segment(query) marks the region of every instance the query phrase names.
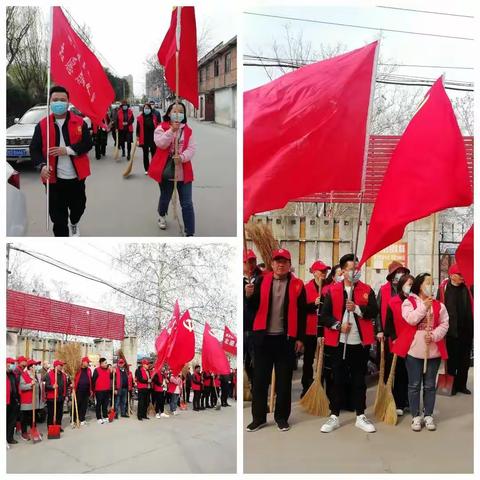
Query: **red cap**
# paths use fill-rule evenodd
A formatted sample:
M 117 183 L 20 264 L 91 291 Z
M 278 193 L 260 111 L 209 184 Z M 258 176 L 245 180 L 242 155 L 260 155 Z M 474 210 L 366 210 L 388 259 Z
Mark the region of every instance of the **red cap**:
M 17 363 L 25 362 L 29 360 L 27 358 L 23 356 L 19 356 L 17 359 Z
M 461 275 L 460 269 L 457 263 L 455 263 L 449 267 L 448 274 L 450 275 L 457 274 Z
M 310 268 L 310 273 L 312 273 L 315 271 L 323 271 L 331 269 L 331 267 L 326 265 L 326 264 L 321 261 L 315 261 Z
M 84 357 L 81 359 L 82 364 L 84 362 L 90 363 L 90 360 L 88 356 Z
M 122 359 L 119 359 L 118 361 L 118 365 L 124 365 L 125 363 L 126 362 Z
M 17 362 L 16 361 L 15 359 L 11 357 L 7 357 L 6 361 L 8 365 L 9 364 L 13 364 Z
M 60 360 L 55 360 L 53 364 L 53 367 L 56 368 L 57 366 L 61 366 L 65 364 L 66 363 Z
M 255 259 L 256 260 L 257 258 L 253 250 L 249 249 L 245 252 L 245 250 L 243 256 L 243 261 L 246 262 L 251 259 Z
M 40 361 L 36 361 L 32 359 L 31 359 L 27 361 L 27 368 L 33 365 L 38 365 L 42 363 Z
M 145 359 L 144 358 L 141 362 L 142 365 L 148 365 L 150 363 L 149 360 Z
M 283 258 L 289 260 L 291 260 L 291 256 L 289 251 L 281 248 L 282 249 L 277 249 L 273 251 L 272 256 L 272 258 L 273 260 L 277 258 Z

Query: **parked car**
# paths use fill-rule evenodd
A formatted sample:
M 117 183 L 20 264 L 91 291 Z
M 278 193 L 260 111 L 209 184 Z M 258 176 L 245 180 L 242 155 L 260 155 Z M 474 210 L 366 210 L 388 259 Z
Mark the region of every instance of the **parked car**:
M 7 223 L 6 227 L 7 236 L 25 236 L 27 232 L 27 215 L 25 195 L 20 191 L 20 177 L 19 173 L 15 171 L 13 167 L 7 162 L 6 168 L 7 186 L 7 213 L 6 217 Z

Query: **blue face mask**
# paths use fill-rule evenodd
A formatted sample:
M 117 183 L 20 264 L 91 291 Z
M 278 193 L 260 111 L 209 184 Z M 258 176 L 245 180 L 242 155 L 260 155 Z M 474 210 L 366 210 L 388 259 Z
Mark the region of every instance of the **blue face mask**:
M 14 371 L 16 367 L 16 365 L 14 364 L 10 364 L 10 371 Z
M 179 123 L 183 122 L 184 118 L 184 114 L 182 113 L 175 112 L 170 114 L 170 120 L 173 122 L 179 122 Z
M 50 106 L 51 110 L 54 115 L 62 115 L 66 113 L 68 108 L 68 102 L 60 101 L 55 101 L 50 103 Z
M 151 113 L 151 109 L 147 108 L 144 108 L 144 114 L 149 115 Z
M 127 111 L 128 107 L 129 106 L 125 105 L 123 107 L 122 105 L 122 110 L 125 111 Z

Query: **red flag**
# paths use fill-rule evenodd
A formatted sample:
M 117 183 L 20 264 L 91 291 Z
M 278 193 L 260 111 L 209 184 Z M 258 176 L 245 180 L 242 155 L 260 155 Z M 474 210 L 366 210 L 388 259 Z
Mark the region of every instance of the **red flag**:
M 63 12 L 61 7 L 53 7 L 53 19 L 51 53 L 51 77 L 56 84 L 61 85 L 68 90 L 70 102 L 92 120 L 92 124 L 101 124 L 108 109 L 114 99 L 114 91 L 99 61 L 71 27 Z
M 202 346 L 202 370 L 221 375 L 230 373 L 230 368 L 228 360 L 224 351 L 220 343 L 213 333 L 208 323 L 205 323 Z
M 167 351 L 166 356 L 166 361 L 173 372 L 174 375 L 178 375 L 182 369 L 184 365 L 193 359 L 195 354 L 195 336 L 193 328 L 193 324 L 188 309 L 181 317 Z
M 473 261 L 474 257 L 473 249 L 474 241 L 474 230 L 473 224 L 465 235 L 455 254 L 456 261 L 467 286 L 472 287 L 474 280 L 473 265 L 474 265 Z
M 155 347 L 157 354 L 157 358 L 155 362 L 154 369 L 157 370 L 161 369 L 166 360 L 168 348 L 173 338 L 172 332 L 176 330 L 180 316 L 180 312 L 178 300 L 176 300 L 173 311 L 172 316 L 166 329 L 163 329 L 157 337 L 155 341 Z
M 167 83 L 170 89 L 193 104 L 198 109 L 198 75 L 197 52 L 197 45 L 195 11 L 193 6 L 186 6 L 184 7 L 174 7 L 172 14 L 170 27 L 166 34 L 158 52 L 159 63 L 165 67 L 165 75 Z M 178 92 L 176 92 L 176 51 L 179 50 L 179 85 Z
M 408 223 L 447 208 L 471 205 L 473 198 L 468 170 L 464 142 L 450 101 L 440 78 L 433 85 L 425 98 L 424 103 L 409 123 L 392 156 L 376 200 L 368 230 L 362 258 L 359 267 L 369 258 L 386 247 L 401 239 Z
M 237 353 L 237 347 L 236 349 L 237 342 L 237 338 L 229 328 L 225 325 L 223 341 L 222 345 L 224 350 L 234 355 L 238 354 Z
M 372 88 L 375 54 L 378 41 L 367 46 L 339 56 L 306 66 L 285 75 L 265 85 L 244 93 L 244 222 L 255 213 L 284 207 L 287 202 L 312 193 L 336 191 L 360 191 L 365 151 L 367 118 Z

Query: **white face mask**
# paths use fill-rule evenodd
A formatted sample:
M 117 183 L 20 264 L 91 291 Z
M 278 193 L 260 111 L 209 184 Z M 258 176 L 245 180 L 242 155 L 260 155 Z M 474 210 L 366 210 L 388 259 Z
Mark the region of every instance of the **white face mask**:
M 432 296 L 432 285 L 423 285 L 422 288 L 422 292 L 427 296 Z
M 396 274 L 395 274 L 394 278 L 393 283 L 397 284 L 403 275 L 402 273 L 398 273 Z
M 342 275 L 338 275 L 336 276 L 335 277 L 335 282 L 337 282 L 338 283 L 343 281 L 344 280 L 344 276 Z
M 405 295 L 409 295 L 411 290 L 411 285 L 404 285 L 402 288 L 402 290 Z
M 355 272 L 353 270 L 349 270 L 347 273 L 347 277 L 350 281 L 350 282 L 354 283 L 358 282 L 361 276 L 361 271 Z

